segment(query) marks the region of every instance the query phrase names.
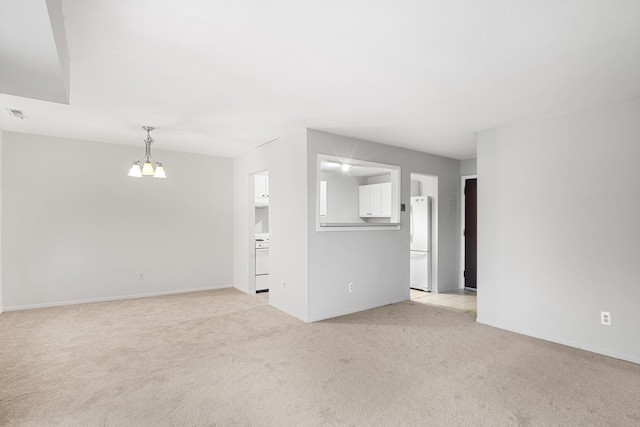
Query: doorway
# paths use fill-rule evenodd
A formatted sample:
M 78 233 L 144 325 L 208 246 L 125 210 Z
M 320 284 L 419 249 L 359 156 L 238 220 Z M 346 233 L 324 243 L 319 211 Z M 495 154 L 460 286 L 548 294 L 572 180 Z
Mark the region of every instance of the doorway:
M 438 176 L 411 173 L 411 195 L 409 208 L 410 222 L 410 284 L 410 293 L 412 297 L 421 293 L 438 293 L 438 287 Z
M 462 204 L 461 202 L 462 215 L 461 258 L 462 256 L 460 284 L 463 289 L 470 291 L 477 291 L 477 175 L 462 176 Z
M 249 242 L 249 291 L 257 293 L 265 292 L 269 292 L 269 243 L 270 237 L 269 214 L 269 175 L 268 171 L 262 171 L 249 175 L 249 190 L 250 204 L 249 227 L 249 234 L 248 238 Z

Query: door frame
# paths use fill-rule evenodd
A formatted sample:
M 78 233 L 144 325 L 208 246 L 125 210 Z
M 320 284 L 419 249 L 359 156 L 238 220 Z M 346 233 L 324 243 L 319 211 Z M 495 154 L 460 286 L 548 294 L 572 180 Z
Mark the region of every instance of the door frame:
M 259 175 L 270 172 L 268 169 L 262 169 L 248 174 L 248 223 L 247 247 L 248 251 L 248 288 L 247 290 L 249 294 L 255 294 L 256 290 L 255 265 L 256 261 L 255 234 L 255 212 L 256 206 L 255 187 L 256 175 Z
M 436 295 L 439 291 L 439 274 L 438 267 L 439 237 L 439 217 L 438 213 L 439 207 L 439 190 L 440 180 L 438 175 L 430 174 L 422 172 L 409 172 L 409 193 L 411 198 L 411 180 L 420 180 L 420 178 L 427 178 L 433 180 L 435 186 L 431 208 L 431 250 L 430 254 L 431 260 L 431 293 Z
M 255 290 L 256 286 L 255 281 L 255 211 L 255 175 L 260 173 L 262 171 L 259 171 L 248 174 L 248 213 L 247 217 L 248 221 L 247 249 L 248 253 L 248 294 L 255 294 Z
M 466 181 L 470 179 L 477 179 L 477 174 L 472 175 L 461 175 L 461 199 L 460 208 L 461 206 L 460 228 L 459 232 L 460 238 L 460 248 L 459 281 L 459 289 L 463 290 L 466 289 L 464 285 L 465 256 L 465 240 L 464 235 L 465 225 L 465 195 L 464 190 L 466 185 Z M 474 290 L 470 288 L 468 290 L 477 292 L 478 289 Z

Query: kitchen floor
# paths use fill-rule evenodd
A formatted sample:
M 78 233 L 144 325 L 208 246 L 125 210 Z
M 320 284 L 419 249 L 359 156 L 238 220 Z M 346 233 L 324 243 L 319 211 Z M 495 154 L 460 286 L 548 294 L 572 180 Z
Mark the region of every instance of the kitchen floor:
M 447 310 L 465 314 L 476 317 L 477 313 L 477 297 L 476 292 L 461 290 L 435 294 L 414 289 L 410 289 L 410 297 L 412 301 L 422 304 L 436 306 L 447 309 Z

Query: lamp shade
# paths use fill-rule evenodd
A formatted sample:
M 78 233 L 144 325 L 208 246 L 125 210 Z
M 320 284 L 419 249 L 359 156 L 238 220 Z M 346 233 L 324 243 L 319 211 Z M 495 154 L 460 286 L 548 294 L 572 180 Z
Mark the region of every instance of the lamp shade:
M 142 170 L 142 175 L 154 175 L 154 170 L 153 166 L 151 162 L 148 161 L 144 163 Z
M 133 177 L 142 177 L 142 173 L 139 162 L 134 162 L 128 174 L 128 176 Z
M 153 176 L 153 178 L 167 178 L 163 165 L 160 163 L 158 163 L 156 167 L 155 172 Z
M 141 160 L 135 161 L 129 172 L 128 176 L 135 177 L 152 176 L 155 178 L 167 178 L 167 176 L 162 163 L 153 160 L 151 153 L 151 146 L 154 140 L 150 135 L 150 131 L 154 130 L 154 128 L 150 126 L 143 126 L 143 128 L 147 133 L 147 138 L 144 140 L 145 144 L 145 152 L 144 156 Z

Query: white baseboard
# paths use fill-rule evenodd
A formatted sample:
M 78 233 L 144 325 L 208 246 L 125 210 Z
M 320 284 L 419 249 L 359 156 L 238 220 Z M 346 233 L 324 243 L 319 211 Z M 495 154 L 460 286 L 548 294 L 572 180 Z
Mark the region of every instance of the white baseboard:
M 269 305 L 274 308 L 285 313 L 286 314 L 296 318 L 306 323 L 308 323 L 308 321 L 298 314 L 279 306 L 275 304 L 270 301 Z
M 119 296 L 107 297 L 89 299 L 66 301 L 38 304 L 15 306 L 3 307 L 3 311 L 13 311 L 31 309 L 52 307 L 72 305 L 120 300 L 132 299 L 149 297 L 167 295 L 202 291 L 220 289 L 231 288 L 234 286 L 230 284 L 226 284 L 207 287 L 195 288 L 157 292 L 140 294 L 124 295 Z
M 240 291 L 246 294 L 253 294 L 246 288 L 241 288 L 235 285 L 231 285 L 231 286 Z M 255 292 L 252 293 L 255 294 Z
M 383 306 L 398 303 L 409 299 L 405 297 L 395 300 L 379 302 L 358 307 L 341 310 L 338 311 L 310 317 L 308 321 L 309 323 L 328 319 L 341 316 L 350 314 L 375 308 Z
M 640 364 L 640 356 L 636 356 L 624 354 L 600 348 L 590 345 L 576 342 L 569 340 L 561 339 L 556 337 L 539 334 L 518 328 L 515 328 L 495 322 L 485 321 L 478 317 L 475 322 L 493 327 L 524 335 L 539 339 L 583 350 L 626 361 L 638 364 Z

